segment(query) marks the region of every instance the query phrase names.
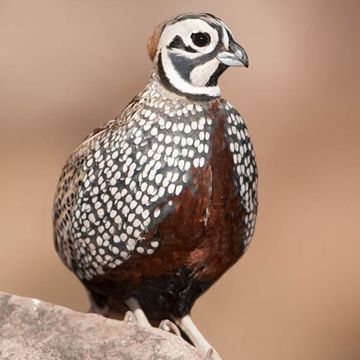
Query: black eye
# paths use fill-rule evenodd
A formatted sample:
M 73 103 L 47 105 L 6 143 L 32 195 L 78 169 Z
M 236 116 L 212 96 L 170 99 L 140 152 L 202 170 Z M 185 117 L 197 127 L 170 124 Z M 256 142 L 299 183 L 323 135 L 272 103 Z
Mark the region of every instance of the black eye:
M 191 36 L 191 38 L 194 44 L 195 45 L 199 47 L 203 47 L 209 44 L 211 39 L 210 40 L 210 35 L 207 33 L 197 32 L 199 33 L 193 33 Z

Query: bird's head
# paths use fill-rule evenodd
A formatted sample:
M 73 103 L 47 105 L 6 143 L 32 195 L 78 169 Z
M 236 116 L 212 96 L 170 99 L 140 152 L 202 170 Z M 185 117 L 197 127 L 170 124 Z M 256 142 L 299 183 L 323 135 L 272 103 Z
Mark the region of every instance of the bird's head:
M 221 95 L 217 83 L 219 76 L 230 66 L 243 66 L 248 67 L 248 58 L 244 49 L 234 41 L 231 31 L 219 18 L 209 14 L 184 14 L 168 20 L 156 27 L 148 42 L 148 53 L 155 65 L 155 69 L 161 82 L 168 90 L 189 98 L 215 98 Z

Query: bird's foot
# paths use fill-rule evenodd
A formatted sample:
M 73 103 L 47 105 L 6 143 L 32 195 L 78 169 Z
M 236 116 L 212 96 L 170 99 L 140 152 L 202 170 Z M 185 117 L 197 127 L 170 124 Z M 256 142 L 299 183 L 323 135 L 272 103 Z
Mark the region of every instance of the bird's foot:
M 147 327 L 151 327 L 151 325 L 140 305 L 136 298 L 130 298 L 125 301 L 125 302 L 133 314 L 135 320 L 133 321 L 139 325 Z
M 176 325 L 176 324 L 171 321 L 167 319 L 163 320 L 162 320 L 159 326 L 159 328 L 167 332 L 169 332 L 177 336 L 180 336 L 181 338 L 181 334 L 179 329 Z
M 136 323 L 136 319 L 134 313 L 131 311 L 129 310 L 125 313 L 123 321 L 127 324 L 128 323 Z

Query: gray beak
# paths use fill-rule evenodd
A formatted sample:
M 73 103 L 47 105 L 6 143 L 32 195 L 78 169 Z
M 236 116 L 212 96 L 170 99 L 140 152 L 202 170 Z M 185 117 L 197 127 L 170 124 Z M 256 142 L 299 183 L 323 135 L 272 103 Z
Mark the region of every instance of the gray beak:
M 244 49 L 238 44 L 232 40 L 230 40 L 229 45 L 229 50 L 223 51 L 222 51 L 217 55 L 217 59 L 224 64 L 228 66 L 238 66 L 236 67 L 244 66 L 247 68 L 249 64 L 248 57 Z

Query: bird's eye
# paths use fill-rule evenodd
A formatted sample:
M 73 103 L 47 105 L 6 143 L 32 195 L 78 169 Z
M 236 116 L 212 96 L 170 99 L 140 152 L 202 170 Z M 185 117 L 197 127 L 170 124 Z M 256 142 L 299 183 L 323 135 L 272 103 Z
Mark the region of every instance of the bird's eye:
M 191 38 L 194 44 L 195 45 L 199 47 L 203 47 L 209 44 L 211 39 L 210 40 L 210 35 L 207 33 L 197 32 L 199 33 L 193 33 L 191 36 Z

